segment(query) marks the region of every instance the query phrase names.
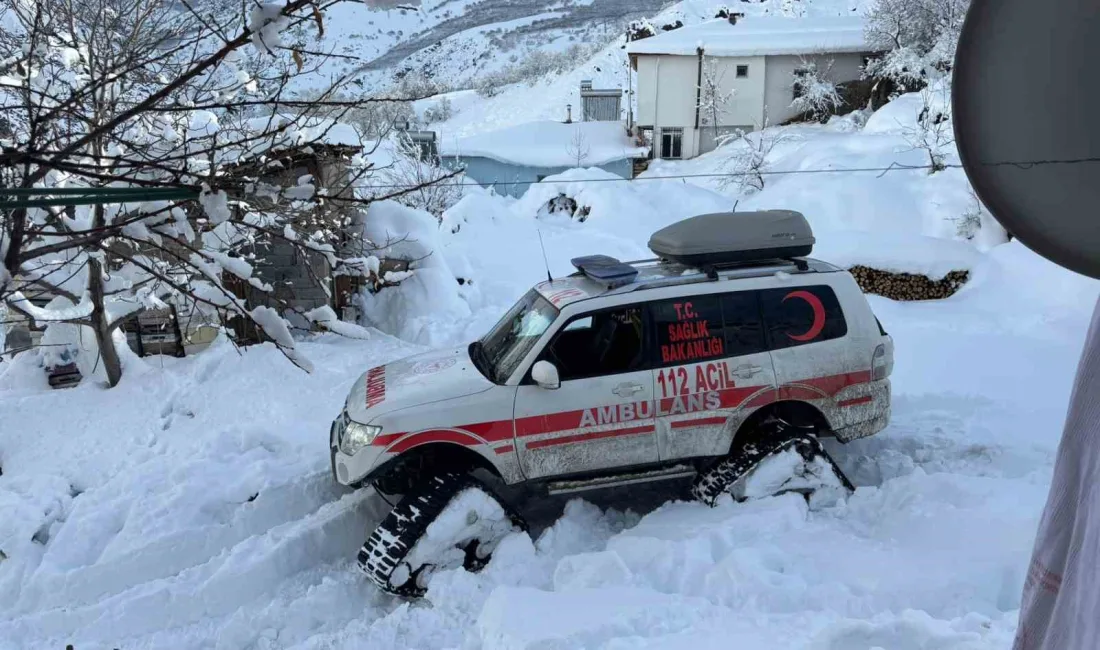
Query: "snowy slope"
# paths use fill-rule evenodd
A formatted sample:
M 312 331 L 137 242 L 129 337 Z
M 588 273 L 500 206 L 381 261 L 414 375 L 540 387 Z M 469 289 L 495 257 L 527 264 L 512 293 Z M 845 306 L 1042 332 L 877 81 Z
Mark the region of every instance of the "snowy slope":
M 361 369 L 418 350 L 380 334 L 365 342 L 324 337 L 303 347 L 319 368 L 311 377 L 293 369 L 271 347 L 250 348 L 241 359 L 225 345 L 189 360 L 154 360 L 145 374 L 108 393 L 92 385 L 61 393 L 28 385 L 18 363 L 1 377 L 2 460 L 0 545 L 9 557 L 0 564 L 0 647 L 160 647 L 615 648 L 622 647 L 869 648 L 1003 648 L 1010 636 L 1033 529 L 1044 495 L 1077 350 L 1097 286 L 1047 265 L 1017 244 L 999 247 L 980 268 L 981 280 L 949 300 L 934 304 L 898 304 L 872 297 L 873 307 L 897 342 L 896 412 L 888 432 L 835 451 L 860 488 L 845 505 L 811 514 L 798 499 L 781 498 L 708 509 L 697 504 L 671 502 L 642 517 L 624 512 L 623 495 L 604 495 L 608 511 L 574 500 L 534 544 L 520 535 L 506 541 L 484 574 L 446 573 L 434 577 L 427 603 L 409 606 L 376 594 L 356 572 L 351 559 L 378 506 L 334 487 L 326 465 L 326 425 Z M 519 289 L 523 281 L 500 279 L 494 292 Z M 549 247 L 559 269 L 569 253 Z M 1019 301 L 1026 301 L 1034 316 L 1020 320 Z M 552 238 L 569 227 L 545 225 Z M 1068 283 L 1051 292 L 1048 281 Z M 536 263 L 522 275 L 538 276 Z
M 629 86 L 625 35 L 621 30 L 616 32 L 599 31 L 601 38 L 582 39 L 576 42 L 605 46 L 579 65 L 559 74 L 509 86 L 497 96 L 488 98 L 477 97 L 471 90 L 443 95 L 452 100 L 455 115 L 445 122 L 431 125 L 444 139 L 465 136 L 507 126 L 535 121 L 565 119 L 566 104 L 579 105 L 579 85 L 582 80 L 591 80 L 596 88 L 625 88 Z M 818 16 L 825 17 L 848 16 L 865 11 L 868 0 L 808 0 L 797 2 L 778 0 L 765 0 L 761 2 L 737 2 L 735 9 L 749 16 Z M 694 25 L 714 18 L 717 6 L 728 4 L 708 0 L 682 0 L 647 18 L 648 22 L 658 28 L 679 21 L 686 25 Z M 464 79 L 461 72 L 448 71 L 446 79 Z M 566 38 L 558 41 L 557 49 L 575 43 Z M 435 100 L 421 102 L 421 111 Z M 500 54 L 493 52 L 491 58 L 496 59 Z
M 70 391 L 50 391 L 26 356 L 0 370 L 0 550 L 0 647 L 255 648 L 800 648 L 823 650 L 1003 649 L 1011 638 L 1031 537 L 1043 500 L 1077 354 L 1098 287 L 1011 243 L 974 256 L 972 282 L 948 301 L 902 304 L 871 296 L 872 306 L 896 342 L 895 414 L 887 432 L 834 451 L 860 490 L 833 509 L 810 513 L 797 498 L 778 498 L 711 509 L 634 489 L 550 504 L 534 517 L 538 537 L 508 537 L 485 572 L 436 574 L 425 602 L 409 605 L 378 594 L 357 574 L 352 557 L 382 505 L 362 493 L 349 494 L 334 485 L 327 466 L 327 424 L 360 371 L 423 348 L 378 332 L 367 342 L 324 336 L 301 345 L 318 369 L 306 376 L 267 345 L 237 353 L 225 345 L 188 359 L 149 359 L 111 392 L 88 383 Z M 439 251 L 449 272 L 475 279 L 446 310 L 378 324 L 410 340 L 442 346 L 479 334 L 543 271 L 537 236 L 542 232 L 553 274 L 566 273 L 570 256 L 598 251 L 629 258 L 643 253 L 647 233 L 680 217 L 728 205 L 729 198 L 681 181 L 592 182 L 602 171 L 572 171 L 513 200 L 473 193 L 448 213 L 443 229 L 417 231 L 420 243 Z M 559 191 L 592 208 L 584 223 L 541 210 Z M 415 295 L 416 284 L 407 282 L 385 296 Z
M 29 354 L 0 366 L 0 650 L 73 645 L 80 650 L 113 648 L 600 649 L 994 650 L 1010 646 L 1031 542 L 1049 479 L 1077 355 L 1100 284 L 1063 271 L 1014 242 L 958 239 L 955 220 L 971 202 L 962 171 L 901 170 L 769 176 L 764 191 L 742 195 L 718 182 L 731 150 L 719 150 L 693 161 L 654 164 L 642 179 L 627 183 L 598 170 L 574 170 L 536 185 L 519 201 L 472 190 L 437 223 L 429 216 L 382 205 L 374 229 L 397 223 L 434 255 L 418 273 L 365 305 L 375 327 L 370 341 L 321 336 L 300 345 L 317 369 L 308 375 L 294 368 L 270 345 L 238 351 L 223 343 L 193 358 L 149 358 L 128 369 L 121 386 L 109 392 L 89 382 L 68 391 L 51 391 Z M 551 502 L 532 516 L 536 537 L 508 537 L 483 573 L 447 572 L 434 575 L 426 601 L 411 604 L 378 594 L 356 570 L 353 555 L 386 504 L 336 486 L 328 471 L 327 429 L 352 383 L 366 368 L 423 350 L 465 341 L 485 331 L 524 290 L 545 277 L 540 234 L 553 275 L 569 273 L 569 258 L 592 253 L 641 258 L 650 232 L 685 216 L 734 207 L 782 207 L 802 210 L 812 222 L 821 259 L 939 275 L 956 267 L 972 270 L 970 283 L 948 300 L 915 304 L 868 298 L 896 345 L 894 421 L 883 434 L 832 451 L 860 489 L 839 506 L 812 513 L 795 497 L 706 507 L 672 500 L 662 489 L 615 491 Z M 769 161 L 775 171 L 872 168 L 924 162 L 902 135 L 917 108 L 911 95 L 889 104 L 860 129 L 851 124 L 794 128 Z M 605 86 L 618 80 L 621 51 L 614 43 L 576 70 L 484 100 L 471 91 L 452 95 L 457 114 L 446 126 L 450 133 L 472 134 L 535 119 L 555 119 L 583 77 Z M 584 223 L 544 208 L 561 193 L 591 209 Z M 688 23 L 709 17 L 712 3 L 690 0 L 671 9 Z M 847 4 L 819 2 L 807 8 L 847 12 Z M 371 52 L 384 54 L 397 41 L 378 38 Z M 432 6 L 460 11 L 472 4 L 446 0 Z M 329 29 L 354 29 L 355 22 L 329 18 Z M 765 11 L 767 3 L 738 3 L 748 11 Z M 774 10 L 803 4 L 772 2 Z
M 326 67 L 326 72 L 333 74 L 355 72 L 362 89 L 368 92 L 383 90 L 393 83 L 395 76 L 412 71 L 423 74 L 447 86 L 466 87 L 476 77 L 523 59 L 535 50 L 558 51 L 572 44 L 608 41 L 620 33 L 629 20 L 651 15 L 667 3 L 662 0 L 421 0 L 417 2 L 397 2 L 339 3 L 326 11 L 326 49 L 340 56 Z

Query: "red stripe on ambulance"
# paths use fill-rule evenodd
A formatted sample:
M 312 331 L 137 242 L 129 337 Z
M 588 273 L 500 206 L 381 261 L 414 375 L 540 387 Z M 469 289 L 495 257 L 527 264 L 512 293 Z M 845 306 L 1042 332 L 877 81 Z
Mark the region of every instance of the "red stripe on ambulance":
M 701 426 L 711 426 L 724 424 L 728 419 L 725 417 L 710 417 L 708 418 L 700 418 L 689 420 L 684 420 L 672 422 L 669 426 L 673 429 L 687 428 Z
M 526 444 L 526 449 L 534 449 L 551 446 L 579 442 L 604 438 L 649 433 L 655 433 L 655 426 L 651 425 L 645 425 L 631 428 L 619 429 L 587 433 L 533 441 Z
M 383 402 L 385 398 L 385 381 L 384 366 L 379 366 L 369 370 L 367 375 L 366 392 L 366 402 L 367 408 L 371 408 Z
M 449 430 L 426 430 L 403 439 L 405 432 L 381 434 L 371 444 L 386 447 L 400 440 L 390 451 L 394 453 L 428 442 L 449 442 L 467 446 L 507 441 L 516 438 L 569 432 L 587 428 L 627 423 L 634 421 L 680 414 L 762 406 L 781 400 L 815 400 L 833 396 L 846 387 L 871 382 L 871 371 L 862 371 L 796 381 L 774 389 L 769 386 L 735 386 L 723 361 L 697 365 L 691 374 L 684 366 L 659 370 L 658 381 L 664 391 L 685 391 L 680 394 L 659 398 L 655 402 L 643 401 L 518 418 L 461 425 Z M 527 443 L 527 448 L 533 449 L 605 438 L 655 432 L 654 424 L 561 436 Z M 727 417 L 713 417 L 677 421 L 670 424 L 673 429 L 723 424 Z M 873 397 L 865 396 L 839 402 L 838 406 L 844 407 L 870 402 Z M 384 376 L 378 367 L 376 387 L 384 400 Z M 705 387 L 705 390 L 689 392 L 688 379 L 693 373 L 696 387 Z M 494 450 L 501 454 L 513 451 L 512 445 L 501 445 Z M 371 393 L 370 373 L 368 373 L 368 397 Z

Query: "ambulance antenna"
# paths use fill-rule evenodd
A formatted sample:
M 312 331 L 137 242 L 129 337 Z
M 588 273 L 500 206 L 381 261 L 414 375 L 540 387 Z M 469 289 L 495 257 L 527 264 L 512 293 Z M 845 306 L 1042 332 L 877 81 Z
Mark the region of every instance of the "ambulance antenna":
M 553 279 L 550 272 L 548 261 L 543 240 L 541 236 L 541 230 L 537 228 L 537 232 L 539 239 L 543 257 L 548 279 L 548 281 L 552 284 Z

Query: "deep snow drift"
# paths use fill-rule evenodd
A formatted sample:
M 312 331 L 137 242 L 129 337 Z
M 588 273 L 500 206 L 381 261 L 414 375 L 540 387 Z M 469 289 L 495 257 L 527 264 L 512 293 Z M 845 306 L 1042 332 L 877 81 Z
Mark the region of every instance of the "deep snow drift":
M 926 303 L 898 303 L 872 296 L 870 304 L 897 344 L 893 424 L 877 437 L 830 449 L 859 488 L 849 499 L 811 512 L 797 495 L 707 507 L 633 490 L 550 504 L 534 539 L 517 533 L 504 539 L 484 572 L 445 571 L 433 575 L 426 600 L 410 604 L 379 594 L 355 568 L 354 553 L 382 511 L 378 500 L 337 487 L 328 470 L 327 431 L 351 384 L 364 369 L 425 349 L 464 341 L 485 331 L 527 287 L 545 277 L 540 234 L 553 275 L 570 273 L 569 258 L 586 253 L 645 258 L 649 233 L 682 217 L 733 207 L 734 197 L 679 180 L 600 181 L 599 170 L 575 170 L 535 186 L 518 201 L 472 191 L 437 224 L 428 216 L 390 204 L 373 205 L 369 236 L 412 231 L 408 250 L 431 253 L 401 285 L 364 298 L 364 311 L 376 327 L 367 341 L 324 335 L 299 345 L 317 369 L 307 376 L 268 345 L 237 351 L 223 342 L 195 357 L 133 359 L 121 386 L 108 392 L 91 381 L 69 391 L 52 391 L 28 354 L 0 369 L 0 648 L 58 647 L 95 648 L 388 648 L 538 649 L 715 648 L 838 650 L 980 650 L 1009 646 L 1034 529 L 1043 503 L 1077 356 L 1100 286 L 1049 264 L 1017 243 L 954 240 L 952 218 L 966 208 L 965 182 L 957 171 L 824 174 L 778 178 L 738 207 L 789 207 L 805 211 L 819 237 L 815 255 L 841 263 L 868 262 L 936 273 L 965 265 L 972 280 L 951 299 Z M 808 128 L 776 154 L 776 165 L 865 167 L 908 158 L 896 133 L 871 129 Z M 652 172 L 684 173 L 721 164 L 721 151 Z M 584 221 L 546 207 L 562 193 L 589 209 Z

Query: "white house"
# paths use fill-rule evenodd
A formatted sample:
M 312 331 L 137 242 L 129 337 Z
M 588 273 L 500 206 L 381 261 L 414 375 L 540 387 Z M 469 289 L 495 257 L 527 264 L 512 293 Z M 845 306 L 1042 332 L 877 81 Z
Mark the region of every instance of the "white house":
M 757 130 L 767 123 L 774 126 L 798 114 L 791 106 L 796 90 L 794 82 L 796 70 L 812 61 L 823 76 L 837 83 L 858 79 L 872 49 L 864 37 L 864 20 L 860 17 L 826 17 L 804 18 L 759 17 L 739 18 L 735 15 L 729 19 L 716 19 L 627 43 L 632 70 L 636 71 L 637 128 L 652 137 L 654 158 L 690 158 L 715 148 L 717 137 L 740 129 Z M 708 111 L 700 107 L 706 77 L 718 91 L 711 94 L 729 98 L 714 125 Z

